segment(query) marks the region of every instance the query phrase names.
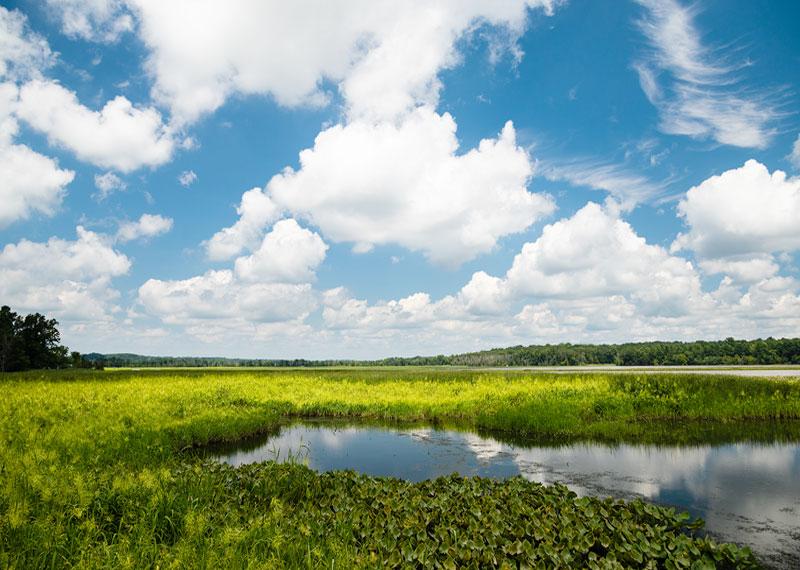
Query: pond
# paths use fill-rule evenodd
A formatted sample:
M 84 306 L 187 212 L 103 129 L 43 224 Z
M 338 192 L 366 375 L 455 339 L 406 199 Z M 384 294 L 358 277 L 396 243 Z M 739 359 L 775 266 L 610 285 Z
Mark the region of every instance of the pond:
M 235 465 L 271 460 L 301 462 L 318 471 L 350 469 L 374 476 L 388 476 L 417 481 L 458 472 L 462 475 L 502 479 L 518 475 L 540 483 L 562 482 L 578 494 L 629 499 L 636 497 L 685 510 L 706 520 L 706 531 L 716 539 L 750 546 L 769 566 L 800 569 L 800 443 L 730 443 L 684 446 L 577 443 L 558 446 L 515 440 L 513 444 L 501 441 L 497 435 L 488 436 L 464 431 L 417 426 L 357 425 L 333 421 L 306 421 L 282 426 L 276 432 L 257 439 L 210 448 L 207 452 L 220 461 Z

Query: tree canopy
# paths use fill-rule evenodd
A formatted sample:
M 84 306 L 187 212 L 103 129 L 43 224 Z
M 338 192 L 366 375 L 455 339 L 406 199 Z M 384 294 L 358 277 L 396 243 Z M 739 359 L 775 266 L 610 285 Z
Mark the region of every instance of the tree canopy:
M 68 349 L 60 344 L 61 340 L 56 319 L 48 319 L 39 313 L 29 314 L 24 317 L 16 313 L 8 306 L 1 306 L 0 311 L 0 371 L 7 372 L 34 369 L 47 369 L 68 367 L 73 361 L 68 356 Z

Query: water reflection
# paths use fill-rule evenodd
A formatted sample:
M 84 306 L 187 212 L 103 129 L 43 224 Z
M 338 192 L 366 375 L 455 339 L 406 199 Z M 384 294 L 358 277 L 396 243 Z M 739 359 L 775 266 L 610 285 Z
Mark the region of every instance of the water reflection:
M 563 482 L 578 494 L 624 498 L 642 497 L 650 501 L 675 506 L 705 519 L 708 532 L 719 539 L 749 545 L 766 562 L 777 567 L 800 567 L 800 446 L 796 443 L 734 443 L 690 446 L 622 445 L 611 446 L 594 443 L 576 443 L 559 447 L 500 441 L 493 437 L 445 428 L 357 426 L 326 422 L 314 422 L 289 425 L 263 439 L 210 451 L 218 459 L 235 465 L 268 460 L 286 461 L 289 457 L 319 471 L 350 469 L 376 476 L 390 476 L 417 481 L 457 472 L 466 476 L 481 476 L 501 479 L 517 475 L 542 483 Z

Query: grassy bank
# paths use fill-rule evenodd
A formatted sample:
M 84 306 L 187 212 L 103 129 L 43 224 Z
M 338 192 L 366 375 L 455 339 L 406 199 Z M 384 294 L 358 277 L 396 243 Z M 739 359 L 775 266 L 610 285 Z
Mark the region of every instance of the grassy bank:
M 755 420 L 765 420 L 776 429 L 756 432 L 753 437 L 800 439 L 800 382 L 698 376 L 560 375 L 456 371 L 370 370 L 210 371 L 206 370 L 31 373 L 0 377 L 0 565 L 20 568 L 82 566 L 134 567 L 151 566 L 215 566 L 224 561 L 231 566 L 380 566 L 385 562 L 437 562 L 443 564 L 534 563 L 593 566 L 596 559 L 636 566 L 645 561 L 723 561 L 732 566 L 748 566 L 748 553 L 680 534 L 686 522 L 667 511 L 641 505 L 612 505 L 573 497 L 563 488 L 545 488 L 521 481 L 498 483 L 449 480 L 416 485 L 347 475 L 317 475 L 300 466 L 271 466 L 240 469 L 206 465 L 185 450 L 208 441 L 233 439 L 268 428 L 285 415 L 354 417 L 456 422 L 480 428 L 558 439 L 586 437 L 610 441 L 659 441 L 667 432 L 689 441 Z M 574 525 L 588 529 L 580 539 L 563 529 L 565 512 Z M 435 502 L 445 495 L 449 505 L 473 505 L 456 516 Z M 413 535 L 388 535 L 383 531 L 389 522 L 399 529 L 413 528 Z M 429 519 L 404 520 L 416 511 L 429 513 Z M 677 423 L 696 427 L 682 432 L 664 427 Z M 531 527 L 517 526 L 517 520 L 529 521 Z M 521 493 L 531 500 L 514 502 Z M 403 559 L 389 559 L 397 551 Z

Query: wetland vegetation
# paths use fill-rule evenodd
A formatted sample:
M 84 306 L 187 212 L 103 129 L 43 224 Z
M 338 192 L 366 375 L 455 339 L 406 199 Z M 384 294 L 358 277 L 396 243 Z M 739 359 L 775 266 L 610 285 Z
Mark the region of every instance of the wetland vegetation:
M 636 501 L 626 503 L 576 496 L 563 486 L 544 486 L 518 478 L 501 481 L 452 477 L 414 483 L 343 472 L 319 474 L 301 465 L 266 463 L 235 468 L 200 457 L 192 450 L 213 441 L 230 441 L 272 429 L 287 417 L 326 417 L 421 421 L 432 425 L 456 422 L 473 429 L 499 430 L 511 437 L 531 436 L 565 443 L 578 438 L 606 442 L 699 442 L 709 438 L 741 440 L 741 426 L 753 424 L 751 440 L 800 441 L 800 381 L 715 376 L 580 374 L 565 375 L 385 368 L 305 370 L 180 370 L 110 371 L 73 370 L 4 374 L 0 380 L 0 566 L 19 568 L 86 566 L 91 567 L 380 567 L 386 565 L 421 567 L 556 567 L 753 567 L 758 561 L 747 548 L 720 544 L 693 533 L 692 521 L 675 511 Z
M 371 476 L 393 477 L 415 482 L 453 474 L 504 479 L 520 476 L 539 483 L 562 483 L 582 497 L 640 498 L 664 506 L 674 507 L 706 521 L 705 532 L 719 541 L 747 544 L 762 560 L 778 568 L 800 566 L 800 485 L 800 443 L 775 440 L 781 432 L 781 423 L 764 422 L 729 425 L 723 432 L 716 432 L 702 444 L 683 445 L 537 441 L 536 437 L 517 435 L 511 438 L 503 432 L 474 430 L 456 424 L 433 426 L 411 422 L 388 422 L 341 419 L 290 419 L 273 431 L 242 440 L 207 446 L 197 452 L 234 466 L 267 461 L 301 462 L 317 472 L 352 470 Z M 760 432 L 761 441 L 753 441 L 750 434 Z

